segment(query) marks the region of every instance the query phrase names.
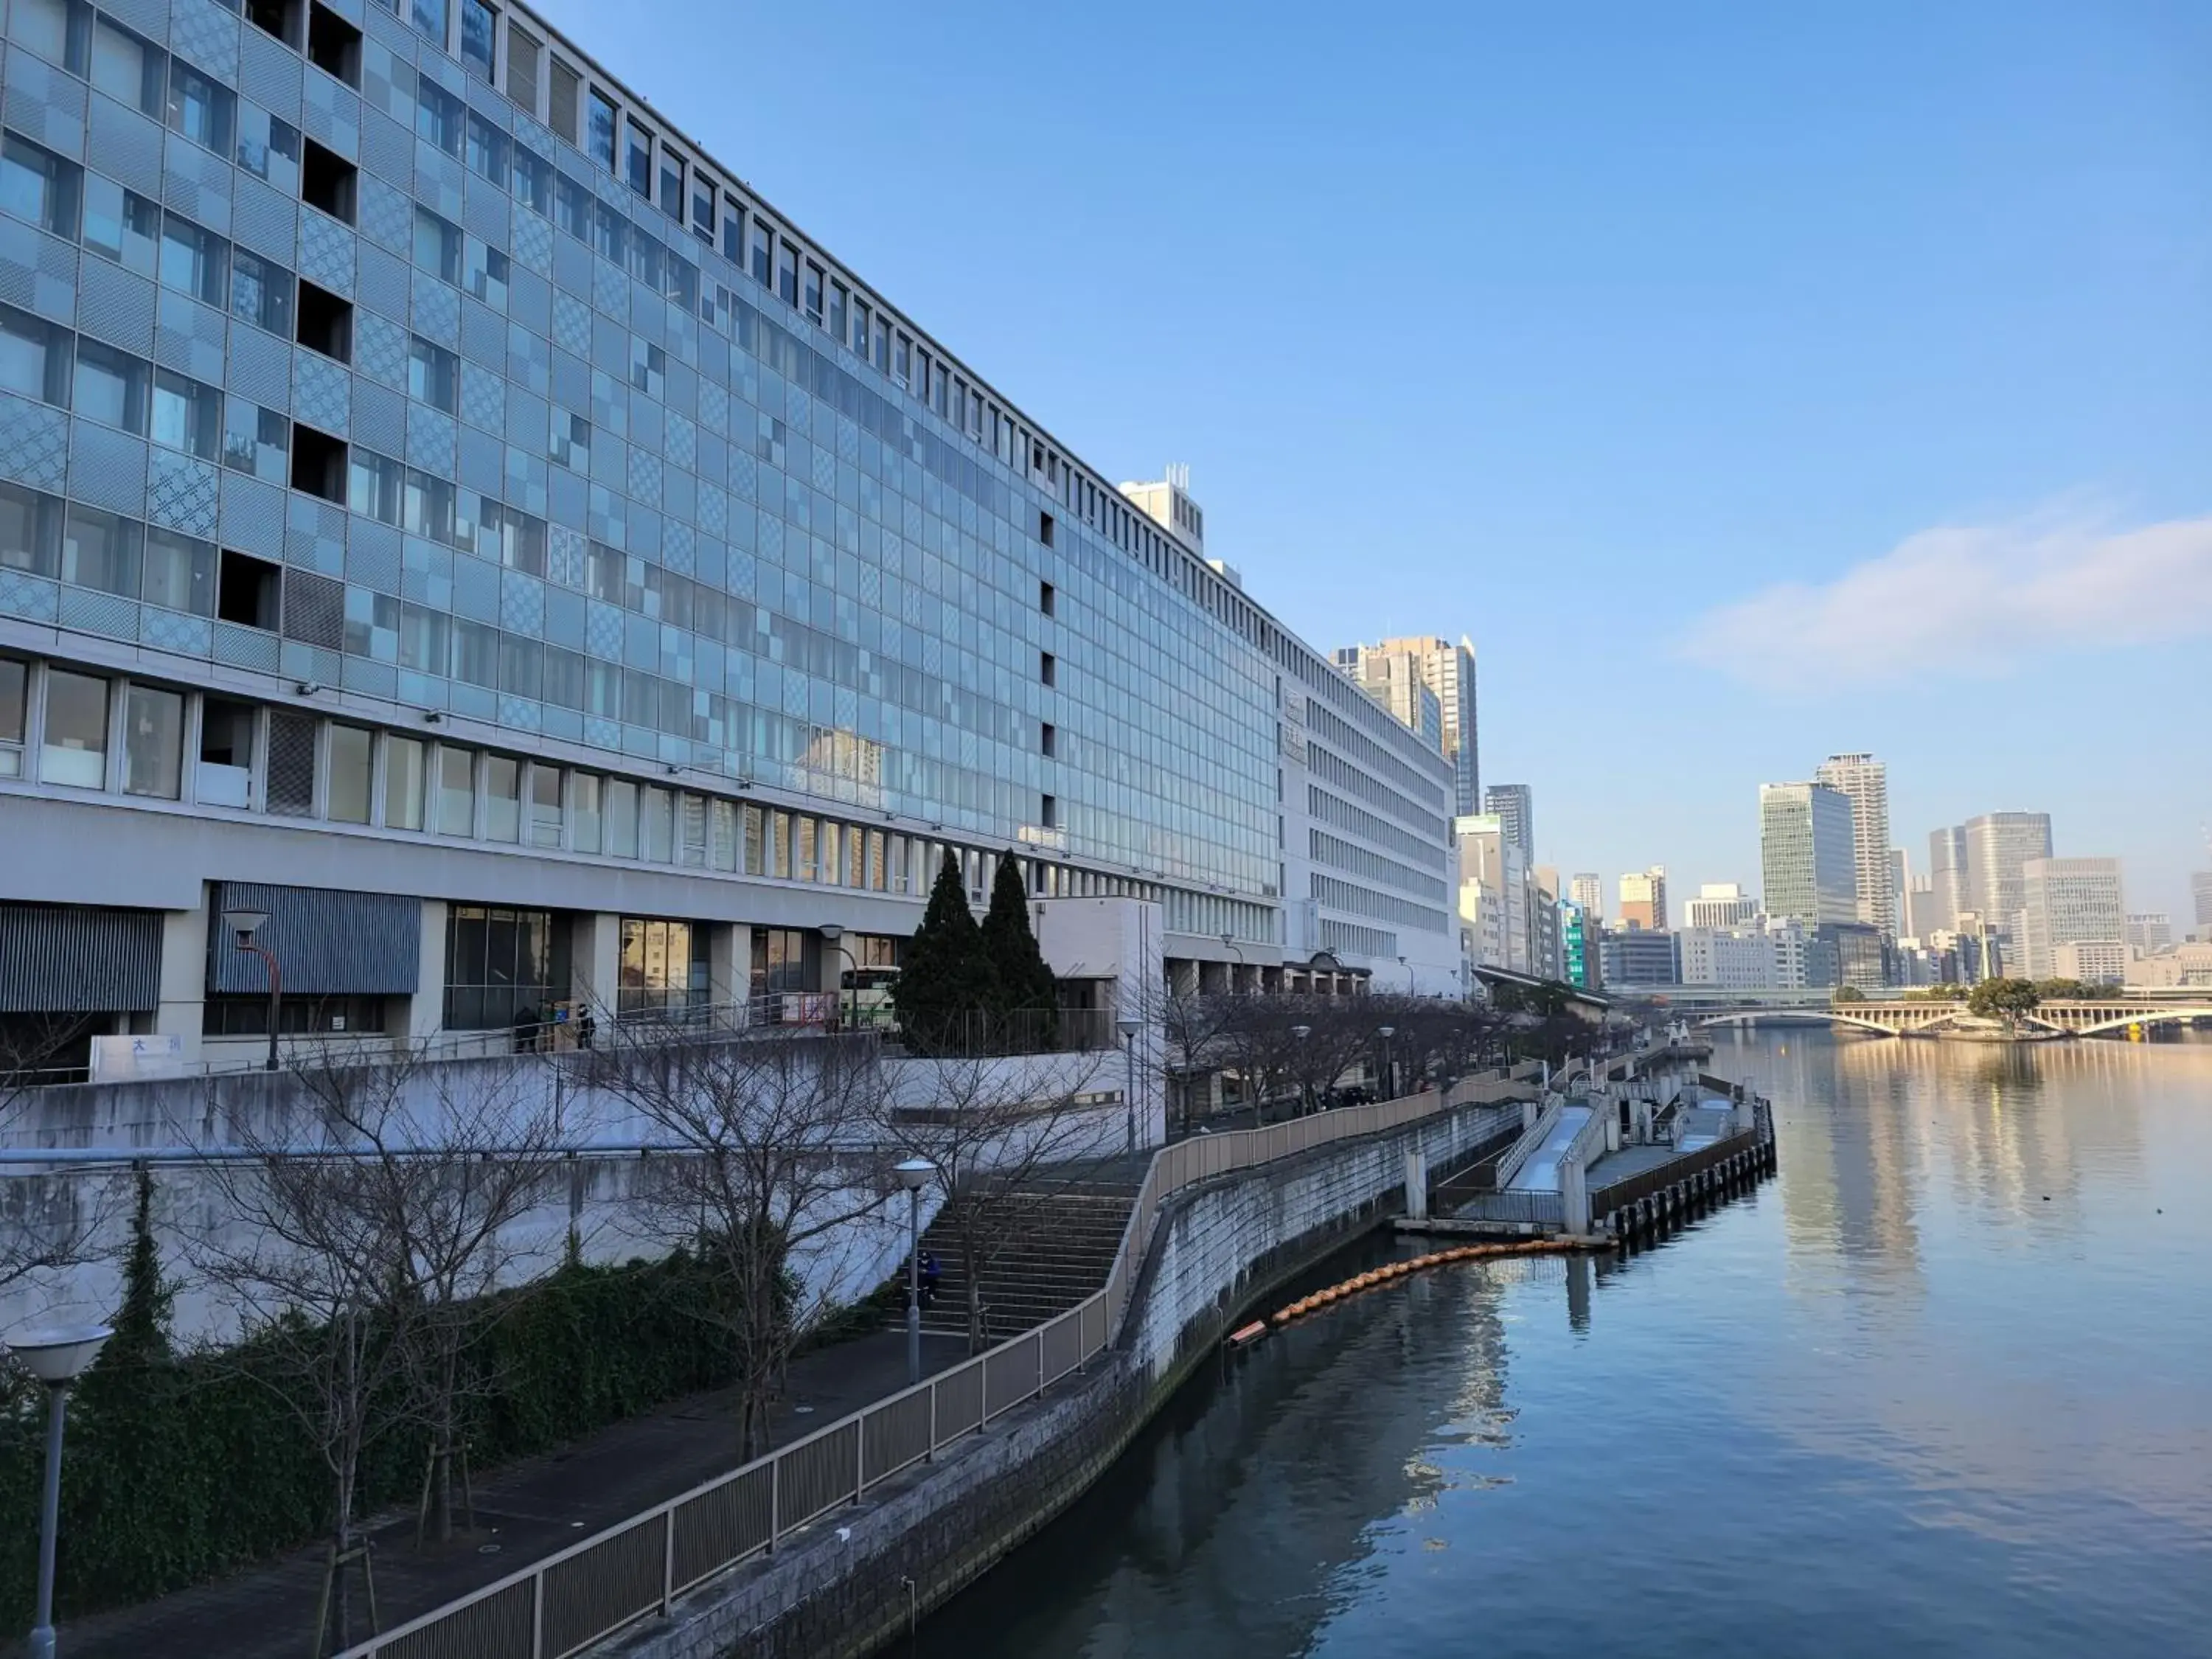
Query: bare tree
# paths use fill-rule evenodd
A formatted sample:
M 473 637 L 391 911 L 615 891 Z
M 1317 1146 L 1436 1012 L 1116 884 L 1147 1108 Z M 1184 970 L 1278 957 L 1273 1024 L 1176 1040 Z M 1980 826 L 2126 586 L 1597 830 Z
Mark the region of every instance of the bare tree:
M 1030 1237 L 1055 1198 L 1096 1175 L 1124 1153 L 1125 1131 L 1113 1110 L 1089 1099 L 1108 1055 L 1095 1051 L 1006 1059 L 941 1056 L 917 1064 L 918 1084 L 884 1102 L 880 1124 L 884 1137 L 904 1157 L 920 1157 L 933 1165 L 933 1186 L 939 1197 L 939 1223 L 951 1235 L 965 1286 L 969 1352 L 981 1352 L 990 1341 L 984 1277 L 1020 1239 Z
M 888 1199 L 880 1155 L 872 1139 L 881 1081 L 878 1042 L 871 1037 L 753 1035 L 690 1041 L 617 1024 L 597 1050 L 593 1079 L 636 1109 L 681 1150 L 654 1161 L 645 1203 L 665 1239 L 696 1249 L 717 1287 L 714 1299 L 693 1311 L 722 1328 L 732 1346 L 743 1455 L 751 1458 L 767 1449 L 769 1407 L 798 1338 L 828 1307 L 827 1290 L 806 1292 L 799 1267 L 811 1266 L 818 1284 L 832 1276 L 831 1257 L 854 1238 L 854 1224 Z
M 518 1226 L 547 1196 L 564 1142 L 557 1110 L 548 1097 L 532 1094 L 543 1071 L 495 1061 L 430 1068 L 408 1118 L 404 1145 L 397 1144 L 387 1122 L 359 1126 L 385 1176 L 383 1194 L 399 1248 L 395 1297 L 404 1313 L 392 1326 L 410 1409 L 428 1437 L 428 1517 L 432 1537 L 444 1542 L 453 1536 L 455 1466 L 469 1404 L 497 1394 L 501 1378 L 482 1362 L 496 1325 L 521 1304 L 526 1285 L 546 1263 L 517 1236 Z M 307 1073 L 310 1092 L 318 1097 L 333 1073 Z
M 1222 1071 L 1233 1057 L 1233 1047 L 1224 1037 L 1239 1017 L 1239 1005 L 1251 999 L 1176 988 L 1171 983 L 1159 987 L 1156 1017 L 1164 1033 L 1168 1073 L 1182 1078 L 1184 1133 L 1192 1129 L 1191 1080 Z
M 322 1459 L 328 1476 L 331 1528 L 313 1651 L 346 1647 L 353 1638 L 349 1567 L 364 1555 L 354 1527 L 363 1452 L 401 1420 L 393 1406 L 403 1378 L 403 1344 L 393 1338 L 407 1247 L 388 1196 L 389 1166 L 365 1152 L 360 1124 L 386 1122 L 399 1105 L 404 1068 L 366 1066 L 331 1072 L 315 1109 L 268 1126 L 243 1119 L 224 1125 L 204 1166 L 215 1195 L 208 1230 L 187 1237 L 186 1258 L 240 1321 L 241 1341 L 229 1352 L 244 1374 L 267 1389 L 297 1422 Z
M 1219 1021 L 1212 1042 L 1227 1066 L 1237 1073 L 1240 1088 L 1251 1106 L 1254 1126 L 1266 1122 L 1269 1105 L 1297 1088 L 1297 1028 L 1304 999 L 1279 994 L 1240 998 L 1219 1010 Z
M 489 1300 L 495 1288 L 533 1271 L 511 1235 L 543 1194 L 561 1137 L 557 1109 L 532 1095 L 537 1072 L 510 1061 L 352 1063 L 356 1058 L 295 1050 L 292 1103 L 266 1122 L 232 1113 L 204 1163 L 218 1199 L 207 1229 L 187 1242 L 188 1259 L 229 1304 L 242 1329 L 235 1362 L 285 1406 L 319 1451 L 329 1475 L 332 1528 L 316 1640 L 342 1648 L 352 1640 L 351 1565 L 361 1561 L 374 1625 L 374 1587 L 356 1523 L 362 1456 L 377 1440 L 413 1426 L 427 1433 L 433 1514 L 440 1538 L 450 1537 L 454 1455 L 467 1403 L 496 1386 L 472 1361 L 505 1304 Z

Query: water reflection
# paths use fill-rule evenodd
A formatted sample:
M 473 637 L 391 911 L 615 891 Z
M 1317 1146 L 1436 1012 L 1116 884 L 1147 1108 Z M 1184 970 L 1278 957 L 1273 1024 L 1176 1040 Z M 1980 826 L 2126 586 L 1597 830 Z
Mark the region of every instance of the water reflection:
M 2212 1595 L 2212 1348 L 2197 1263 L 2212 1238 L 2212 1046 L 2079 1043 L 2023 1049 L 1848 1038 L 1798 1030 L 1724 1042 L 1712 1069 L 1753 1078 L 1777 1100 L 1783 1175 L 1655 1249 L 1615 1262 L 1552 1259 L 1443 1270 L 1338 1307 L 1188 1391 L 1110 1477 L 1053 1528 L 921 1631 L 917 1653 L 942 1656 L 1398 1656 L 1584 1650 L 1692 1655 L 2098 1652 L 2100 1659 L 2200 1650 Z

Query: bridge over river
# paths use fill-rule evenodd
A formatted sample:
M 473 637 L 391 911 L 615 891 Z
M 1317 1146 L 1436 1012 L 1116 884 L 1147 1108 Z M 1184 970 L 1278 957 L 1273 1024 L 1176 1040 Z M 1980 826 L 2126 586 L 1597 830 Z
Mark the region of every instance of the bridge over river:
M 1654 997 L 1669 1013 L 1699 1027 L 1745 1026 L 1771 1024 L 1821 1024 L 1897 1036 L 1915 1036 L 1992 1030 L 1996 1023 L 1972 1016 L 1966 1003 L 1881 996 L 1837 1002 L 1826 990 L 1750 993 L 1705 987 L 1668 988 Z M 2017 1018 L 2016 1025 L 2027 1034 L 2085 1036 L 2212 1019 L 2212 987 L 2121 988 L 2090 997 L 2049 1000 Z

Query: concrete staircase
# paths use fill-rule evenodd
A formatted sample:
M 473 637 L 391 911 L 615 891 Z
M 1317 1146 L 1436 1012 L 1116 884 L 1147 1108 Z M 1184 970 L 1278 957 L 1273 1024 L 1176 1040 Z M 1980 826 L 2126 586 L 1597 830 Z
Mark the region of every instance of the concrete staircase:
M 987 1224 L 1000 1241 L 981 1276 L 987 1342 L 1005 1340 L 1062 1313 L 1104 1287 L 1133 1207 L 1138 1183 L 1110 1171 L 1073 1181 L 1033 1180 L 1012 1200 L 995 1194 L 984 1202 L 1000 1206 Z M 936 1303 L 922 1311 L 925 1331 L 965 1336 L 968 1328 L 968 1288 L 962 1262 L 959 1217 L 975 1200 L 963 1195 L 947 1206 L 922 1236 L 921 1251 L 935 1255 L 940 1270 Z M 905 1306 L 902 1297 L 895 1322 L 902 1328 Z

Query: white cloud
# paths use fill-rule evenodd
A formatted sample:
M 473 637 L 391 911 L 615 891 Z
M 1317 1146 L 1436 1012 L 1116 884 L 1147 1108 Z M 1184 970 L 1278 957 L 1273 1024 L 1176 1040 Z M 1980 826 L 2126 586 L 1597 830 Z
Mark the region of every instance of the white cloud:
M 1834 678 L 1895 671 L 1995 676 L 2051 654 L 2212 636 L 2212 516 L 2122 529 L 2075 520 L 1926 530 L 1824 585 L 1782 584 L 1713 611 L 1693 623 L 1683 652 L 1693 660 L 1765 685 L 1832 689 Z

